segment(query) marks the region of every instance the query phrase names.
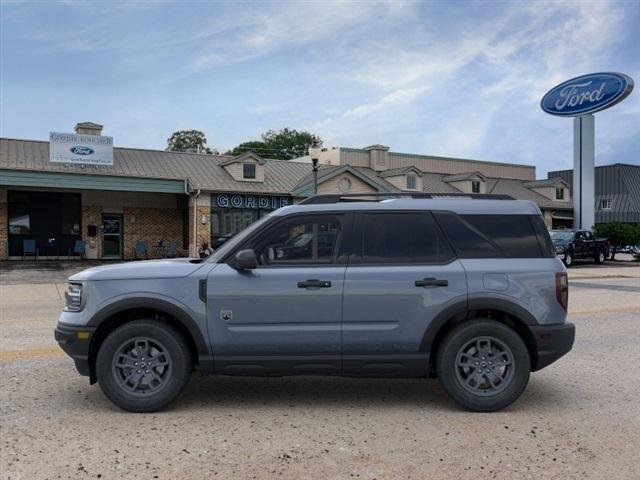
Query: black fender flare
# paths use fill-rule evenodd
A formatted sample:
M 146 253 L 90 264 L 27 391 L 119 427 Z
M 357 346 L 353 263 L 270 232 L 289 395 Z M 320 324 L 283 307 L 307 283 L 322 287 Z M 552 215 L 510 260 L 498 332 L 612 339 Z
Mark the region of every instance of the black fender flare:
M 519 305 L 507 300 L 498 298 L 470 298 L 468 299 L 459 301 L 448 306 L 444 309 L 429 323 L 420 346 L 420 351 L 431 353 L 434 342 L 438 334 L 448 321 L 457 316 L 467 315 L 469 311 L 478 310 L 495 310 L 503 312 L 515 318 L 528 326 L 536 326 L 538 323 L 531 313 Z
M 92 326 L 98 329 L 105 320 L 117 314 L 128 310 L 141 309 L 150 309 L 162 311 L 172 316 L 184 327 L 191 337 L 195 345 L 198 357 L 199 369 L 202 373 L 213 373 L 213 358 L 205 337 L 195 320 L 181 307 L 161 298 L 153 297 L 148 298 L 140 297 L 129 297 L 115 301 L 100 309 L 89 321 L 87 325 Z

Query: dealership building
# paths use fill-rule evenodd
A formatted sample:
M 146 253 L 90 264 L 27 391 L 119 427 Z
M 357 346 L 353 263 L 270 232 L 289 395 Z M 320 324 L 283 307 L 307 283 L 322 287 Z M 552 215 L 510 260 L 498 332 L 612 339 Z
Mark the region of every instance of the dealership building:
M 252 152 L 234 156 L 113 147 L 113 138 L 102 136 L 102 125 L 86 122 L 75 125 L 76 134 L 51 133 L 49 141 L 0 138 L 0 259 L 20 259 L 35 248 L 39 258 L 66 258 L 80 244 L 85 257 L 92 259 L 123 259 L 164 257 L 174 251 L 179 255 L 196 255 L 203 244 L 214 245 L 222 238 L 230 236 L 273 210 L 296 202 L 314 193 L 314 176 L 309 158 L 286 161 L 266 159 Z M 550 227 L 571 225 L 572 211 L 570 183 L 561 176 L 536 181 L 535 166 L 397 153 L 382 145 L 373 145 L 363 149 L 337 148 L 322 150 L 318 175 L 318 193 L 378 193 L 421 192 L 454 195 L 462 193 L 503 194 L 536 202 Z

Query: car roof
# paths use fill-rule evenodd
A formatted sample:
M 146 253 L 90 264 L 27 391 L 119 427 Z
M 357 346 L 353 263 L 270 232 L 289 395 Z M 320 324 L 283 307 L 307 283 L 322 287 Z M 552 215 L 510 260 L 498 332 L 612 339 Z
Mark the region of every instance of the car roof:
M 503 200 L 468 198 L 445 198 L 440 197 L 436 198 L 415 199 L 409 198 L 393 198 L 376 201 L 353 201 L 330 203 L 292 205 L 275 210 L 274 215 L 288 215 L 294 213 L 333 212 L 368 211 L 428 210 L 435 211 L 449 211 L 461 214 L 471 214 L 536 215 L 541 213 L 538 207 L 534 202 L 523 200 Z

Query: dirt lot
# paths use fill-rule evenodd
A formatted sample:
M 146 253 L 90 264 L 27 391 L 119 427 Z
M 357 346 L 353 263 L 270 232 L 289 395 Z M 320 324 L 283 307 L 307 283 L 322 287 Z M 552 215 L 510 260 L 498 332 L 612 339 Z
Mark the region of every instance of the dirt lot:
M 577 340 L 573 353 L 533 376 L 522 398 L 506 410 L 495 414 L 475 414 L 458 410 L 433 380 L 363 380 L 328 378 L 222 378 L 194 376 L 184 395 L 171 409 L 155 414 L 126 414 L 109 403 L 98 388 L 76 373 L 72 361 L 63 355 L 53 340 L 53 329 L 62 304 L 66 268 L 52 271 L 0 271 L 0 479 L 94 478 L 111 479 L 267 478 L 382 479 L 493 478 L 640 479 L 640 402 L 637 397 L 640 390 L 640 267 L 584 265 L 571 269 L 570 318 L 577 324 Z

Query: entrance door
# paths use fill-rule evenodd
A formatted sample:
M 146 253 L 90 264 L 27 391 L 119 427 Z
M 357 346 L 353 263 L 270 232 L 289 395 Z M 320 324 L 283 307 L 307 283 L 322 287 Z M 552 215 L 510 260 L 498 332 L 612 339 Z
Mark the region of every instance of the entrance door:
M 122 258 L 122 214 L 102 214 L 102 258 Z
M 210 339 L 215 351 L 216 371 L 220 373 L 263 375 L 295 372 L 317 374 L 340 373 L 341 316 L 343 284 L 346 265 L 337 260 L 344 225 L 345 215 L 328 215 L 299 216 L 276 222 L 250 244 L 239 248 L 253 248 L 259 260 L 258 268 L 248 271 L 238 271 L 226 264 L 217 265 L 212 271 L 207 282 L 207 310 Z

